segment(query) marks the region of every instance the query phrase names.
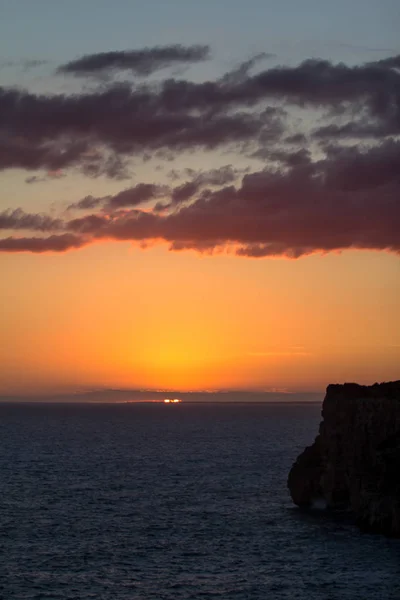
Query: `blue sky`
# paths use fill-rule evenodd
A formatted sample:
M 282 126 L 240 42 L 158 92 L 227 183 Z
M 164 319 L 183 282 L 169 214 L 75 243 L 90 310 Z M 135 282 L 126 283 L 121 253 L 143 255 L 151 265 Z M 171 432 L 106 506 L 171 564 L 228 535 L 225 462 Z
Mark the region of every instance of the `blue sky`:
M 0 4 L 0 54 L 4 59 L 29 58 L 40 58 L 57 61 L 85 53 L 171 43 L 210 43 L 217 57 L 227 60 L 260 51 L 275 52 L 282 62 L 316 56 L 358 62 L 364 58 L 367 60 L 378 53 L 390 54 L 399 49 L 400 3 L 396 0 L 338 0 L 334 2 L 323 0 L 246 0 L 204 0 L 197 2 L 190 0 L 149 0 L 145 2 L 133 0 L 71 0 L 62 3 L 48 0 L 2 0 Z

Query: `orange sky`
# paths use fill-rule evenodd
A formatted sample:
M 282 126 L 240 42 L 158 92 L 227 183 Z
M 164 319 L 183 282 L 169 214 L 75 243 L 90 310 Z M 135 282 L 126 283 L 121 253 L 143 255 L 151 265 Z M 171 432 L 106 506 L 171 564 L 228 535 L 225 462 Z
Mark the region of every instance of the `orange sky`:
M 66 47 L 50 55 L 46 36 L 13 36 L 9 23 L 0 42 L 15 50 L 1 63 L 0 242 L 1 297 L 0 394 L 33 394 L 105 388 L 135 388 L 180 390 L 231 389 L 321 391 L 331 382 L 354 381 L 367 384 L 400 378 L 400 254 L 398 89 L 399 59 L 388 40 L 388 23 L 381 22 L 381 41 L 367 44 L 323 43 L 301 49 L 301 37 L 288 44 L 287 30 L 275 50 L 266 42 L 263 24 L 258 46 L 236 34 L 230 47 L 218 34 L 218 47 L 185 45 L 172 27 L 157 43 L 153 29 L 141 31 L 143 47 L 132 48 L 131 24 L 125 42 L 120 35 L 121 27 L 133 19 L 124 19 L 107 42 L 93 30 L 92 46 L 77 40 L 58 20 L 45 28 L 66 37 Z M 265 23 L 251 12 L 253 22 Z
M 397 257 L 386 253 L 350 251 L 341 254 L 315 255 L 296 260 L 278 259 L 255 260 L 223 255 L 206 256 L 190 252 L 172 253 L 160 245 L 144 251 L 127 243 L 104 243 L 59 255 L 0 255 L 3 280 L 1 326 L 0 393 L 36 393 L 96 387 L 195 389 L 238 388 L 258 389 L 321 390 L 330 382 L 353 380 L 364 383 L 397 378 L 400 353 L 400 318 L 397 303 L 400 293 L 400 263 Z

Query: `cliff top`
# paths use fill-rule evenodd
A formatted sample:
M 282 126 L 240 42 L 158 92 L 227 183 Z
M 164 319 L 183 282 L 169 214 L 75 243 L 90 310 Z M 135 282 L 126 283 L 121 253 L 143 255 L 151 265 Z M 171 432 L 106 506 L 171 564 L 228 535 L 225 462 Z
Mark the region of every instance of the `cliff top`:
M 378 397 L 396 397 L 400 399 L 400 380 L 390 382 L 376 383 L 370 386 L 362 385 L 355 383 L 333 384 L 328 385 L 326 392 L 329 395 L 334 395 L 338 394 L 353 398 Z

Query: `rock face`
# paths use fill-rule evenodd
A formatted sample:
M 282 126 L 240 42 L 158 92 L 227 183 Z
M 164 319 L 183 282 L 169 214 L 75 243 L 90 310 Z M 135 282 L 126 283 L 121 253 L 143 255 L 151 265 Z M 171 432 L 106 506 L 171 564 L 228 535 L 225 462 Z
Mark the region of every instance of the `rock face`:
M 322 504 L 329 509 L 346 509 L 352 512 L 358 525 L 365 530 L 400 537 L 400 381 L 363 386 L 355 384 L 329 385 L 324 399 L 319 433 L 312 446 L 306 448 L 293 465 L 288 478 L 288 485 L 293 502 L 301 507 L 312 507 Z

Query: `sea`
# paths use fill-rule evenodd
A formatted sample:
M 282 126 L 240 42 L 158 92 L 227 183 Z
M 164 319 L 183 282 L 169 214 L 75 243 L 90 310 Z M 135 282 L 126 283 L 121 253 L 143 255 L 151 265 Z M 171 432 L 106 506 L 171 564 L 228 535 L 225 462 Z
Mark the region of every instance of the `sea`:
M 165 405 L 161 403 L 90 404 L 0 403 L 0 600 L 219 600 L 400 600 L 400 541 L 360 532 L 345 515 L 330 515 L 323 511 L 305 513 L 293 506 L 287 488 L 287 474 L 297 455 L 314 440 L 320 419 L 321 403 L 245 403 Z

